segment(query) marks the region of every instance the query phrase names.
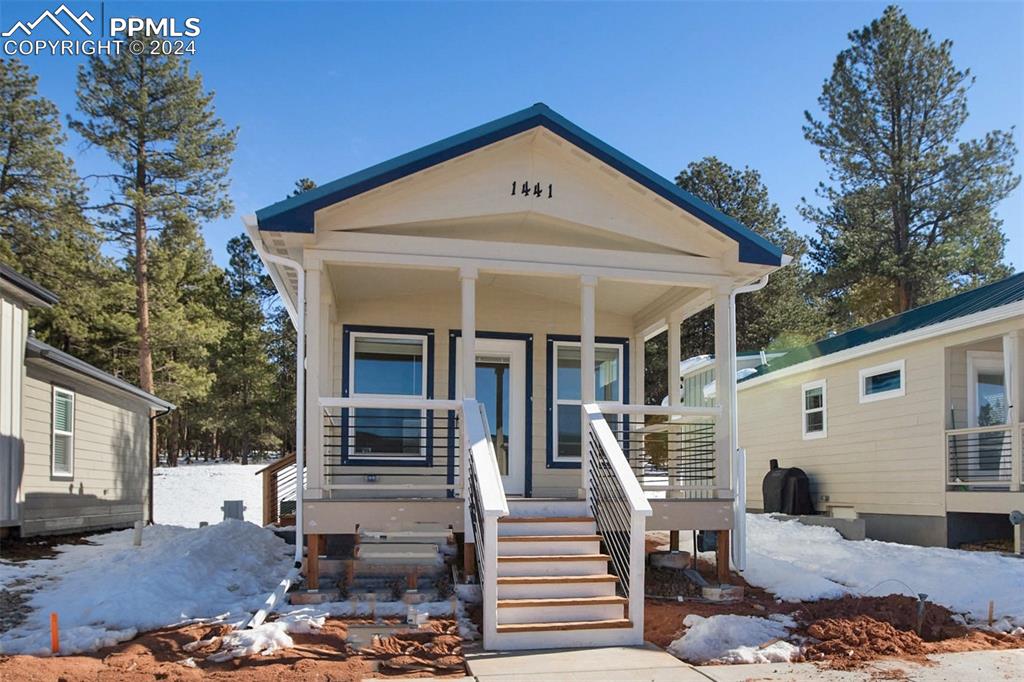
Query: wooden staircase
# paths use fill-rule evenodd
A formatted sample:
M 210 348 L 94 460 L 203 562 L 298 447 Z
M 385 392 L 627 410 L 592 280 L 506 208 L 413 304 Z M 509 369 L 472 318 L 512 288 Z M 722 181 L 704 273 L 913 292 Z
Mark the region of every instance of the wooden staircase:
M 498 520 L 497 593 L 496 626 L 498 647 L 505 650 L 639 644 L 633 624 L 628 617 L 628 600 L 617 594 L 618 578 L 609 572 L 609 556 L 601 552 L 601 536 L 597 534 L 595 520 L 587 513 L 586 502 L 573 500 L 508 500 L 510 515 Z

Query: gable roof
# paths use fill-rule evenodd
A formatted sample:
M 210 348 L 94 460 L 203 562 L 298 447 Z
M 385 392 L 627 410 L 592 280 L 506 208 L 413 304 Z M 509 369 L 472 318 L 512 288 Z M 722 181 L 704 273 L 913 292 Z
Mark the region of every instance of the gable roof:
M 942 300 L 915 308 L 891 317 L 816 342 L 790 352 L 779 358 L 759 367 L 756 373 L 744 379 L 762 376 L 810 360 L 829 355 L 858 346 L 999 307 L 1024 300 L 1024 271 L 1000 280 Z
M 175 405 L 153 395 L 130 383 L 116 377 L 96 367 L 30 336 L 26 341 L 26 356 L 39 358 L 76 373 L 100 382 L 130 395 L 154 407 L 167 410 L 175 410 Z
M 0 288 L 9 287 L 15 289 L 32 302 L 38 305 L 51 306 L 58 303 L 58 297 L 52 292 L 7 265 L 0 264 Z
M 612 147 L 563 117 L 541 102 L 530 107 L 402 155 L 276 203 L 256 212 L 259 229 L 265 231 L 312 233 L 314 229 L 314 213 L 318 210 L 443 162 L 536 127 L 543 127 L 600 160 L 664 199 L 694 216 L 738 243 L 740 262 L 778 266 L 782 261 L 782 251 L 752 230 Z

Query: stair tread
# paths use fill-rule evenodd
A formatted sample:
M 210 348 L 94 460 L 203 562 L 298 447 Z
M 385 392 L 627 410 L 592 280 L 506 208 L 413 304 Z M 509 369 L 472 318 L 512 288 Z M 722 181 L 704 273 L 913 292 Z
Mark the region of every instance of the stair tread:
M 593 517 L 587 516 L 506 516 L 498 519 L 499 523 L 532 523 L 536 522 L 549 523 L 571 523 L 590 522 L 594 521 Z
M 608 561 L 612 558 L 606 554 L 551 554 L 549 555 L 506 555 L 498 556 L 498 562 L 514 562 L 569 561 Z
M 616 605 L 625 604 L 629 601 L 624 597 L 611 595 L 611 596 L 574 597 L 498 599 L 497 608 L 504 608 L 550 606 L 569 606 Z
M 553 542 L 586 541 L 599 541 L 602 539 L 600 535 L 594 534 L 582 534 L 578 535 L 530 535 L 498 536 L 498 542 Z
M 573 576 L 506 576 L 497 578 L 497 585 L 528 584 L 546 584 L 577 583 L 606 582 L 619 582 L 619 577 L 609 574 L 594 574 L 596 575 Z
M 571 621 L 542 623 L 500 624 L 496 626 L 497 632 L 501 633 L 524 632 L 559 631 L 570 630 L 611 629 L 628 628 L 632 627 L 631 620 L 623 618 L 619 619 L 598 620 L 590 621 Z

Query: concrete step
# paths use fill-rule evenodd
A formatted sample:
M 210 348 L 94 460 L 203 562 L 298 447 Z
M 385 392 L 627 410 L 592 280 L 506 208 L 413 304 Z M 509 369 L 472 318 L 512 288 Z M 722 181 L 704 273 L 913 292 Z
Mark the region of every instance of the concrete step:
M 625 629 L 633 626 L 630 620 L 626 618 L 583 621 L 557 621 L 542 623 L 522 623 L 497 625 L 497 631 L 501 633 L 569 631 L 612 629 Z
M 584 534 L 580 535 L 527 535 L 499 536 L 498 552 L 500 556 L 556 554 L 597 554 L 600 550 L 601 536 L 594 534 Z
M 525 576 L 575 576 L 607 574 L 610 557 L 604 554 L 549 554 L 545 555 L 498 556 L 498 577 Z
M 498 601 L 497 624 L 518 624 L 560 622 L 605 621 L 619 619 L 627 615 L 625 609 L 627 602 L 625 598 L 613 595 L 600 597 L 505 599 Z
M 616 576 L 605 573 L 598 575 L 572 576 L 565 575 L 557 576 L 528 576 L 498 577 L 497 582 L 497 595 L 499 599 L 575 598 L 615 596 L 618 580 Z

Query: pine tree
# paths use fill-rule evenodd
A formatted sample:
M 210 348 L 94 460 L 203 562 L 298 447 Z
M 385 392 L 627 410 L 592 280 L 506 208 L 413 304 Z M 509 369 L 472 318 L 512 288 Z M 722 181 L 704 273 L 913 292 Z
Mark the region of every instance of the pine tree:
M 824 332 L 824 320 L 806 294 L 809 274 L 802 262 L 807 246 L 803 238 L 786 226 L 778 205 L 772 202 L 759 173 L 751 168 L 736 169 L 712 156 L 691 163 L 675 178 L 678 185 L 760 234 L 794 258 L 793 263 L 771 274 L 768 285 L 761 291 L 737 297 L 737 343 L 740 350 L 757 350 L 787 347 L 806 343 Z M 714 353 L 714 330 L 713 309 L 709 308 L 685 320 L 681 326 L 681 357 Z M 659 403 L 667 392 L 665 359 L 667 355 L 667 337 L 662 335 L 648 342 L 646 370 L 646 401 Z
M 65 139 L 55 104 L 37 94 L 37 80 L 19 60 L 0 59 L 0 259 L 56 293 L 61 302 L 52 309 L 34 311 L 31 326 L 43 340 L 106 368 L 113 364 L 113 353 L 131 340 L 130 311 L 122 304 L 126 283 L 114 262 L 101 253 L 101 237 L 85 218 L 81 208 L 86 195 L 71 161 L 60 151 Z
M 851 45 L 840 53 L 818 99 L 822 120 L 806 111 L 805 138 L 817 147 L 828 167 L 830 184 L 818 186 L 823 208 L 804 203 L 803 215 L 818 227 L 811 252 L 824 291 L 832 300 L 841 326 L 873 321 L 1009 273 L 1003 259 L 1005 238 L 993 209 L 1017 186 L 1020 178 L 1011 172 L 1016 150 L 1011 131 L 992 130 L 979 139 L 962 140 L 958 135 L 968 117 L 967 92 L 974 79 L 969 70 L 958 70 L 951 59 L 951 41 L 936 42 L 927 30 L 915 28 L 899 8 L 890 5 L 879 19 L 848 35 Z
M 106 216 L 102 226 L 126 246 L 134 273 L 138 352 L 138 383 L 144 390 L 153 391 L 155 386 L 150 301 L 150 232 L 180 221 L 194 222 L 228 216 L 232 207 L 227 195 L 227 178 L 237 130 L 227 128 L 214 112 L 212 93 L 205 91 L 200 75 L 191 73 L 188 62 L 174 55 L 133 55 L 126 51 L 114 56 L 92 56 L 78 72 L 78 105 L 83 117 L 70 119 L 70 125 L 89 144 L 104 149 L 114 166 L 103 178 L 109 182 L 110 198 L 100 206 Z

